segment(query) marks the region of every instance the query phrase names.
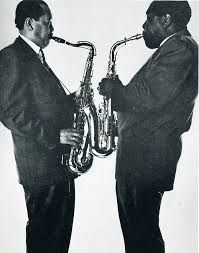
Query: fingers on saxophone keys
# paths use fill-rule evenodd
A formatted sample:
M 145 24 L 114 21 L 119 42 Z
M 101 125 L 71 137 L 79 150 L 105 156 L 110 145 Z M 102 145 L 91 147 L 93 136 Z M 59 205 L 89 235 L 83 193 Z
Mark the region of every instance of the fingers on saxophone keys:
M 78 148 L 81 143 L 81 140 L 80 139 L 76 137 L 72 137 L 72 139 L 70 140 L 68 144 L 72 146 L 77 148 L 77 146 Z
M 83 138 L 82 134 L 78 132 L 75 132 L 68 137 L 69 141 L 68 144 L 69 144 L 74 147 L 79 147 L 79 146 L 82 142 Z
M 80 139 L 73 137 L 69 138 L 61 138 L 60 141 L 61 144 L 66 144 L 70 145 L 74 147 L 79 147 L 79 146 L 81 143 Z
M 83 136 L 81 134 L 77 134 L 77 135 L 72 136 L 72 141 L 77 142 L 75 143 L 80 144 L 82 142 Z
M 83 134 L 80 132 L 74 129 L 62 129 L 60 133 L 60 143 L 63 144 L 68 144 L 72 146 L 77 147 L 81 144 L 83 138 Z

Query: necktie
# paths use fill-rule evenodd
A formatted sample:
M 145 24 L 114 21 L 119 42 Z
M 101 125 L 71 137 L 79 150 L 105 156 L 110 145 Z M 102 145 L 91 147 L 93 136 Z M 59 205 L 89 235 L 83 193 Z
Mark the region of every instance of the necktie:
M 57 82 L 58 87 L 65 93 L 60 80 L 58 78 L 54 73 L 47 63 L 45 59 L 45 57 L 44 53 L 42 49 L 40 49 L 39 52 L 38 56 L 40 60 L 49 73 Z
M 39 55 L 39 58 L 44 66 L 47 68 L 48 71 L 50 68 L 45 59 L 45 57 L 44 53 L 42 49 L 40 49 L 39 52 L 38 57 Z

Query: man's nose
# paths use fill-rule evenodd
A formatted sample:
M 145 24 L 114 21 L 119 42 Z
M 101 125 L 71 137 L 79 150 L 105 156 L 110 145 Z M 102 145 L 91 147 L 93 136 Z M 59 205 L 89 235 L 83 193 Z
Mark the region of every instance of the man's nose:
M 142 26 L 143 29 L 145 29 L 146 25 L 146 20 Z

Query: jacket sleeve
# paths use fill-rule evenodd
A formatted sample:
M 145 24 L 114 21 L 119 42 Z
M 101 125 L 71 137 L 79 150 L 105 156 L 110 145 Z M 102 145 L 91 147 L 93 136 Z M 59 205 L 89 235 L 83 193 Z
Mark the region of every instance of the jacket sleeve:
M 179 43 L 177 43 L 170 49 L 168 49 L 158 54 L 154 60 L 148 62 L 138 73 L 130 82 L 127 86 L 123 86 L 119 85 L 114 88 L 112 96 L 113 104 L 115 111 L 136 111 L 138 112 L 143 111 L 156 110 L 162 107 L 167 104 L 172 100 L 173 100 L 183 87 L 189 75 L 193 62 L 193 56 L 191 51 L 189 47 L 183 42 L 179 41 Z
M 36 141 L 50 149 L 54 147 L 59 141 L 59 132 L 55 128 L 51 126 L 50 122 L 42 122 L 33 111 L 31 104 L 32 103 L 31 88 L 32 83 L 25 78 L 26 74 L 21 72 L 20 64 L 22 64 L 9 48 L 7 51 L 1 51 L 0 56 L 0 99 L 1 119 L 3 124 L 9 129 L 13 132 L 17 134 L 28 138 L 32 138 Z

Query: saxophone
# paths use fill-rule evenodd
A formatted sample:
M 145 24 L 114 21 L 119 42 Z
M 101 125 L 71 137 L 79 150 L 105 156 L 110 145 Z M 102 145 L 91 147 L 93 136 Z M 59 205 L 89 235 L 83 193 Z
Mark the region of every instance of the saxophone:
M 111 99 L 112 98 L 103 96 L 103 100 L 99 107 L 98 112 L 98 132 L 96 133 L 95 140 L 95 145 L 93 153 L 94 154 L 99 157 L 105 157 L 109 156 L 112 152 L 116 150 L 116 146 L 117 126 L 117 116 L 115 112 L 113 111 L 112 106 Z M 113 44 L 110 50 L 109 57 L 108 68 L 106 78 L 108 78 L 113 80 L 117 77 L 116 70 L 116 58 L 119 47 L 126 44 L 129 41 L 137 40 L 143 37 L 143 35 L 142 34 L 138 34 L 125 39 L 118 41 Z
M 96 50 L 93 44 L 87 41 L 79 41 L 75 44 L 64 40 L 64 39 L 52 36 L 52 39 L 59 43 L 67 44 L 67 45 L 75 47 L 80 47 L 84 48 L 89 49 L 89 54 L 86 63 L 82 81 L 80 83 L 80 89 L 79 96 L 75 98 L 76 110 L 74 122 L 74 128 L 82 132 L 84 136 L 82 142 L 78 148 L 72 147 L 69 154 L 61 154 L 61 163 L 64 167 L 68 168 L 71 172 L 78 176 L 83 174 L 87 172 L 90 168 L 93 162 L 93 157 L 91 139 L 91 122 L 92 118 L 96 118 L 97 116 L 96 109 L 93 101 L 94 93 L 92 87 L 91 79 L 92 75 L 93 59 L 96 54 Z M 97 124 L 97 119 L 94 122 L 94 128 L 96 128 L 95 124 Z

